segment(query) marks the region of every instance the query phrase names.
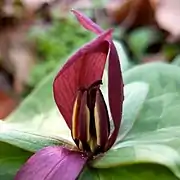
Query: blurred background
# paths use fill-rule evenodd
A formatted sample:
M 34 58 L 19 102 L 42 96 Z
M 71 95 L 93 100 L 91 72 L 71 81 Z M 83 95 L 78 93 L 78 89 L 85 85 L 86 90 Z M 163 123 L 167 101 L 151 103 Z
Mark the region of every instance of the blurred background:
M 17 107 L 22 100 L 34 89 L 41 80 L 55 69 L 59 64 L 59 62 L 63 60 L 82 45 L 90 40 L 95 36 L 81 27 L 70 12 L 72 8 L 79 10 L 87 14 L 94 21 L 105 29 L 112 27 L 114 28 L 114 39 L 118 44 L 121 60 L 125 68 L 122 71 L 126 70 L 137 64 L 159 61 L 180 65 L 180 0 L 0 0 L 0 119 L 4 118 Z

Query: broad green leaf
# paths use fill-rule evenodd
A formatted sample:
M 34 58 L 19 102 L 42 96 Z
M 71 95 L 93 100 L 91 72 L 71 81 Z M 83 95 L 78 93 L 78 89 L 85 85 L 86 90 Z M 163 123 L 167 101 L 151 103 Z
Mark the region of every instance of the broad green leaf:
M 54 102 L 52 94 L 52 84 L 54 77 L 57 72 L 57 70 L 50 75 L 41 82 L 34 92 L 27 97 L 21 104 L 18 109 L 14 112 L 4 121 L 0 121 L 0 179 L 6 180 L 12 180 L 15 173 L 30 155 L 34 152 L 46 146 L 55 145 L 61 145 L 65 142 L 69 143 L 68 139 L 71 140 L 69 130 L 66 125 L 62 117 L 58 111 Z M 7 151 L 10 154 L 3 154 Z M 25 153 L 23 156 L 23 151 Z M 8 147 L 9 149 L 5 148 Z M 1 169 L 4 168 L 5 170 Z
M 173 66 L 174 65 L 180 66 L 180 55 L 177 56 L 177 58 L 176 56 L 172 62 Z
M 168 169 L 162 166 L 155 164 L 139 164 L 135 165 L 131 165 L 121 166 L 113 168 L 105 169 L 107 168 L 100 169 L 90 168 L 86 168 L 81 175 L 79 179 L 80 180 L 119 180 L 117 179 L 126 180 L 162 180 L 178 180 L 178 178 L 173 175 Z
M 178 152 L 169 147 L 164 145 L 154 144 L 150 144 L 140 145 L 134 144 L 134 146 L 125 146 L 125 145 L 120 148 L 111 150 L 112 151 L 107 152 L 107 153 L 101 161 L 97 160 L 95 164 L 94 163 L 94 167 L 106 168 L 111 167 L 117 167 L 118 165 L 123 166 L 129 164 L 148 163 L 156 163 L 164 165 L 168 165 L 167 164 L 171 165 L 170 168 L 174 173 L 180 177 L 180 168 L 178 165 L 180 162 L 179 156 Z
M 150 162 L 159 163 L 169 168 L 176 176 L 180 178 L 180 123 L 179 119 L 180 99 L 180 74 L 179 67 L 172 65 L 161 63 L 150 63 L 152 64 L 141 65 L 127 71 L 124 75 L 124 81 L 126 85 L 135 81 L 143 81 L 149 84 L 149 92 L 142 108 L 133 126 L 130 131 L 121 142 L 116 145 L 114 149 L 109 150 L 103 157 L 93 163 L 93 167 L 100 168 L 105 167 L 111 167 L 117 165 L 131 164 L 145 162 L 143 163 Z M 129 158 L 122 158 L 120 154 L 124 154 L 122 155 Z M 126 148 L 131 149 L 127 150 Z
M 40 149 L 46 146 L 55 145 L 60 145 L 64 143 L 65 141 L 64 139 L 60 140 L 60 139 L 54 137 L 50 137 L 46 135 L 42 134 L 38 134 L 37 132 L 33 133 L 34 132 L 27 132 L 22 130 L 12 129 L 13 128 L 9 127 L 9 124 L 2 121 L 2 123 L 0 120 L 0 141 L 8 143 L 15 146 L 23 148 L 23 149 L 31 152 L 35 152 Z M 67 144 L 71 144 L 67 141 Z M 4 148 L 2 147 L 1 147 L 2 149 Z
M 149 87 L 147 83 L 141 82 L 133 82 L 135 83 L 131 83 L 124 86 L 124 94 L 123 113 L 122 120 L 121 124 L 118 137 L 115 144 L 116 145 L 126 136 L 133 126 L 142 108 L 149 90 Z
M 60 144 L 71 141 L 72 143 L 70 132 L 64 120 L 58 110 L 54 102 L 52 94 L 52 85 L 55 75 L 59 69 L 59 67 L 57 71 L 57 69 L 40 83 L 38 87 L 32 92 L 10 116 L 6 118 L 5 122 L 0 122 L 0 141 L 8 143 L 33 152 L 45 146 L 56 144 L 54 145 Z
M 56 69 L 55 71 L 46 78 L 39 85 L 20 105 L 17 110 L 12 113 L 5 121 L 7 123 L 15 129 L 20 129 L 24 131 L 43 132 L 48 134 L 56 134 L 61 133 L 63 134 L 69 131 L 64 120 L 58 111 L 56 106 L 54 100 L 52 93 L 52 86 L 53 80 L 57 71 Z
M 162 63 L 148 63 L 150 64 L 140 65 L 135 67 L 125 72 L 123 77 L 124 79 L 124 83 L 127 84 L 136 81 L 142 81 L 146 82 L 150 84 L 150 93 L 147 95 L 150 97 L 154 97 L 167 93 L 178 92 L 180 93 L 178 86 L 180 86 L 180 82 L 179 79 L 180 75 L 179 68 L 173 65 Z
M 0 142 L 0 179 L 3 180 L 13 180 L 14 178 L 14 176 L 18 170 L 24 163 L 32 154 L 32 153 L 19 148 L 6 143 Z

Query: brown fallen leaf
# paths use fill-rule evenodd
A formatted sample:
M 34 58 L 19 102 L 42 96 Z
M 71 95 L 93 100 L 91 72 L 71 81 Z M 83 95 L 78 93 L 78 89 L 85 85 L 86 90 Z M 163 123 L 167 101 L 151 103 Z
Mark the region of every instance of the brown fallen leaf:
M 111 18 L 113 22 L 120 24 L 125 27 L 128 28 L 134 28 L 138 26 L 140 26 L 154 24 L 154 14 L 152 6 L 149 0 L 110 0 L 106 7 L 107 13 Z
M 170 40 L 171 39 L 179 38 L 180 36 L 180 0 L 157 0 L 155 4 L 155 14 L 156 20 L 159 26 L 163 29 L 169 32 L 171 36 Z
M 33 11 L 29 10 L 22 4 L 20 0 L 15 1 L 13 0 L 2 0 L 0 3 L 0 63 L 3 68 L 8 72 L 13 75 L 14 79 L 14 87 L 15 93 L 21 94 L 24 88 L 24 87 L 28 80 L 30 72 L 32 68 L 35 63 L 36 58 L 33 43 L 27 38 L 28 32 L 35 20 L 35 15 Z
M 8 92 L 12 91 L 12 76 L 9 75 L 4 69 L 0 68 L 0 90 L 3 91 Z
M 8 116 L 17 106 L 18 104 L 18 100 L 15 98 L 11 96 L 4 92 L 5 91 L 0 90 L 0 119 L 2 120 Z
M 16 0 L 0 0 L 0 63 L 3 68 L 13 75 L 14 79 L 13 85 L 15 93 L 20 94 L 22 93 L 27 82 L 29 77 L 30 72 L 36 61 L 36 54 L 33 42 L 30 42 L 27 38 L 28 30 L 35 24 L 39 23 L 38 19 L 36 15 L 41 11 L 41 15 L 49 18 L 46 11 L 49 11 L 49 6 L 51 11 L 55 11 L 57 8 L 57 13 L 61 16 L 67 18 L 67 12 L 69 15 L 69 10 L 74 7 L 79 8 L 83 8 L 92 5 L 91 0 Z M 48 5 L 48 7 L 43 5 Z M 42 12 L 43 10 L 46 12 Z
M 51 6 L 51 11 L 52 13 L 55 12 L 57 17 L 63 19 L 68 19 L 66 18 L 70 15 L 70 11 L 72 8 L 80 10 L 91 9 L 93 8 L 93 2 L 90 0 L 53 0 L 55 1 L 50 4 Z
M 26 9 L 30 9 L 34 11 L 38 9 L 45 3 L 50 4 L 54 2 L 56 0 L 21 0 L 24 5 L 26 8 Z
M 15 92 L 19 94 L 23 91 L 24 87 L 28 80 L 30 72 L 32 68 L 35 63 L 36 58 L 32 43 L 27 39 L 27 35 L 28 27 L 24 27 L 20 25 L 16 27 L 13 26 L 6 29 L 2 29 L 0 32 L 0 56 L 1 66 L 14 76 L 14 88 Z
M 110 0 L 108 4 L 106 5 L 106 9 L 107 13 L 111 18 L 113 22 L 117 23 L 121 23 L 128 15 L 131 9 L 131 8 L 133 1 L 134 0 Z

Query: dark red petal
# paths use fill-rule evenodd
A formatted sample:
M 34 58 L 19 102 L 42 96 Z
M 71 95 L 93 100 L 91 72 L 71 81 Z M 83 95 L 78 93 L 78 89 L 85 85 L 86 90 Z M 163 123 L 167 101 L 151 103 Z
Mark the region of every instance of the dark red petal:
M 113 43 L 112 42 L 111 46 L 109 58 L 108 73 L 108 88 L 109 104 L 112 117 L 114 124 L 114 130 L 109 140 L 107 147 L 109 149 L 114 143 L 117 137 L 120 126 L 122 115 L 122 109 L 124 97 L 123 90 L 123 82 L 121 70 L 120 66 L 120 62 L 119 57 L 117 53 L 116 49 Z
M 73 55 L 71 56 L 67 62 L 60 71 L 56 77 L 53 84 L 54 97 L 57 105 L 66 122 L 70 129 L 71 129 L 72 125 L 72 117 L 73 107 L 76 96 L 77 91 L 82 87 L 86 88 L 96 81 L 102 79 L 105 64 L 109 49 L 109 42 L 105 40 L 107 36 L 109 37 L 112 32 L 111 30 L 108 30 L 86 45 L 80 49 Z
M 109 142 L 107 146 L 107 150 L 108 149 L 112 146 L 116 139 L 120 126 L 122 114 L 122 112 L 123 94 L 123 83 L 121 71 L 119 58 L 115 47 L 112 41 L 111 44 L 111 50 L 109 58 L 108 77 L 109 81 L 108 85 L 109 103 L 113 121 L 114 123 L 115 128 L 109 140 Z M 80 12 L 75 10 L 72 10 L 72 11 L 75 15 L 77 19 L 83 27 L 97 34 L 99 34 L 103 32 L 103 29 L 95 23 L 89 18 Z M 112 40 L 111 38 L 107 37 L 107 40 Z
M 81 25 L 86 29 L 95 33 L 95 34 L 99 34 L 103 33 L 104 30 L 98 25 L 91 20 L 90 18 L 78 11 L 73 9 L 74 10 L 71 10 L 74 14 Z
M 78 176 L 82 170 L 87 160 L 87 158 L 85 157 L 79 152 L 72 151 L 67 149 L 63 147 L 59 147 L 55 146 L 56 147 L 47 147 L 39 151 L 30 158 L 25 164 L 18 172 L 15 178 L 15 180 L 60 180 L 58 179 L 67 180 L 75 180 Z

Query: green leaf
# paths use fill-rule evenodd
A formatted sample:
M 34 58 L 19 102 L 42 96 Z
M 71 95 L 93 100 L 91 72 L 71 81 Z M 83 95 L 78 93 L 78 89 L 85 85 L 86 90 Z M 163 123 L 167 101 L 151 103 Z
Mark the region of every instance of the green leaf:
M 43 80 L 33 92 L 21 103 L 17 110 L 13 112 L 10 116 L 6 118 L 5 122 L 10 123 L 12 123 L 13 127 L 16 126 L 19 128 L 31 129 L 35 131 L 38 131 L 42 129 L 47 129 L 51 131 L 52 128 L 57 127 L 59 125 L 51 127 L 50 124 L 51 122 L 52 125 L 58 123 L 60 126 L 60 123 L 57 118 L 59 114 L 56 108 L 56 106 L 53 99 L 52 92 L 52 86 L 53 80 L 57 71 L 57 70 L 51 74 Z M 48 118 L 53 115 L 56 116 L 52 118 L 50 122 Z M 48 123 L 48 122 L 50 123 L 49 124 L 45 124 Z M 58 118 L 61 119 L 61 117 Z
M 180 163 L 179 156 L 178 152 L 169 147 L 164 145 L 154 144 L 150 144 L 140 145 L 134 144 L 134 146 L 131 145 L 131 143 L 128 147 L 127 144 L 123 144 L 122 146 L 121 144 L 121 148 L 110 150 L 112 151 L 107 152 L 107 153 L 101 161 L 97 161 L 94 166 L 94 167 L 101 168 L 115 167 L 120 166 L 124 166 L 128 164 L 148 163 L 156 163 L 164 165 L 168 167 L 179 177 L 180 175 L 180 167 L 177 165 Z M 170 165 L 172 166 L 168 166 L 168 164 Z
M 176 56 L 172 62 L 173 66 L 174 65 L 180 66 L 180 55 L 179 55 L 177 56 Z
M 125 85 L 124 90 L 124 94 L 123 113 L 122 120 L 121 124 L 118 137 L 115 144 L 116 145 L 126 136 L 133 126 L 142 108 L 149 90 L 149 87 L 147 83 L 141 82 L 135 82 Z
M 28 151 L 35 152 L 40 149 L 46 146 L 55 145 L 60 145 L 64 143 L 65 141 L 66 140 L 61 140 L 54 137 L 49 136 L 42 134 L 38 134 L 36 131 L 35 133 L 21 130 L 13 129 L 9 125 L 9 124 L 2 121 L 2 122 L 0 121 L 1 132 L 0 133 L 0 140 L 1 142 L 5 142 L 10 144 L 21 148 Z M 68 142 L 67 143 L 68 145 Z
M 5 180 L 13 180 L 14 178 L 14 176 L 18 170 L 24 163 L 32 154 L 32 153 L 19 148 L 8 144 L 6 143 L 0 142 L 0 179 Z
M 121 142 L 117 144 L 114 148 L 110 150 L 101 158 L 93 162 L 92 166 L 98 168 L 107 167 L 120 166 L 128 164 L 147 163 L 156 163 L 161 164 L 169 168 L 176 176 L 180 178 L 180 123 L 179 119 L 180 99 L 180 74 L 179 67 L 162 63 L 150 63 L 152 64 L 141 65 L 127 71 L 124 75 L 124 81 L 126 85 L 135 81 L 143 81 L 149 84 L 149 92 L 142 108 L 134 124 L 130 131 Z
M 27 97 L 21 104 L 18 109 L 11 114 L 5 121 L 0 121 L 0 179 L 7 180 L 12 180 L 16 172 L 32 153 L 46 146 L 55 145 L 61 145 L 65 142 L 70 145 L 68 138 L 71 140 L 70 136 L 70 132 L 65 123 L 62 117 L 58 111 L 54 102 L 52 94 L 52 84 L 54 77 L 57 72 L 57 70 L 43 80 L 34 91 L 34 92 Z
M 119 180 L 117 179 L 126 180 L 161 180 L 159 179 L 166 180 L 178 180 L 178 178 L 173 175 L 168 169 L 162 166 L 155 164 L 139 164 L 135 165 L 131 165 L 121 166 L 113 168 L 107 168 L 109 169 L 103 168 L 105 169 L 86 168 L 81 175 L 79 179 L 80 180 Z
M 154 97 L 167 93 L 174 92 L 178 92 L 180 93 L 179 89 L 175 87 L 178 87 L 180 83 L 179 79 L 180 75 L 179 68 L 173 65 L 168 64 L 164 63 L 148 63 L 150 64 L 140 65 L 135 67 L 126 72 L 125 72 L 123 77 L 124 79 L 124 83 L 127 84 L 136 81 L 142 81 L 147 83 L 150 84 L 150 92 L 149 97 Z
M 64 120 L 58 110 L 54 102 L 52 94 L 52 86 L 53 80 L 57 72 L 57 68 L 55 71 L 46 78 L 39 85 L 21 104 L 16 111 L 13 112 L 5 121 L 0 123 L 0 141 L 8 143 L 33 152 L 45 146 L 55 144 L 55 145 L 64 143 L 65 142 L 70 144 L 71 138 L 70 130 L 68 128 Z

